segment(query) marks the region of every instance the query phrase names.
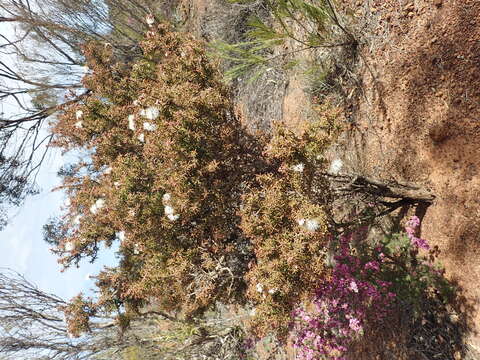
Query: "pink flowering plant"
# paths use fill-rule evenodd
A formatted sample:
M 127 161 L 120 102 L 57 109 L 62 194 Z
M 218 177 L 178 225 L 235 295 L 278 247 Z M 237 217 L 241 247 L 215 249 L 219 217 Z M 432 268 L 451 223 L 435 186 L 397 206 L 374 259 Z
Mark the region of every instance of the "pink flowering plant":
M 408 304 L 413 307 L 414 313 L 419 311 L 419 300 L 431 293 L 436 293 L 443 302 L 447 302 L 453 295 L 454 289 L 444 277 L 444 269 L 435 262 L 439 252 L 438 247 L 431 247 L 426 240 L 417 236 L 420 220 L 417 216 L 413 216 L 407 222 L 405 228 L 405 233 L 397 233 L 385 237 L 376 248 L 382 255 L 382 276 L 387 280 L 393 283 L 394 287 L 394 291 L 403 304 Z
M 309 360 L 325 359 L 325 358 L 338 360 L 347 359 L 344 355 L 347 351 L 350 344 L 364 334 L 366 322 L 377 321 L 382 321 L 391 309 L 391 305 L 395 299 L 395 294 L 390 291 L 392 284 L 381 279 L 379 275 L 381 260 L 379 252 L 375 258 L 365 259 L 355 254 L 352 244 L 352 235 L 340 237 L 338 253 L 335 257 L 335 264 L 331 278 L 322 281 L 314 296 L 312 309 L 298 308 L 294 313 L 295 320 L 293 324 L 294 345 L 298 350 L 299 358 Z
M 292 332 L 294 344 L 298 351 L 297 359 L 308 360 L 330 359 L 337 360 L 346 360 L 348 351 L 353 342 L 365 335 L 368 328 L 373 325 L 380 325 L 397 306 L 407 306 L 412 308 L 414 315 L 419 311 L 421 299 L 435 294 L 446 300 L 450 297 L 453 289 L 443 277 L 443 272 L 434 266 L 434 261 L 438 252 L 437 249 L 431 249 L 427 242 L 416 235 L 420 221 L 417 217 L 412 217 L 406 224 L 406 233 L 394 234 L 386 237 L 376 244 L 372 244 L 365 239 L 366 229 L 360 229 L 349 235 L 340 236 L 337 242 L 337 248 L 331 277 L 322 280 L 314 295 L 312 304 L 305 308 L 299 308 L 293 312 Z

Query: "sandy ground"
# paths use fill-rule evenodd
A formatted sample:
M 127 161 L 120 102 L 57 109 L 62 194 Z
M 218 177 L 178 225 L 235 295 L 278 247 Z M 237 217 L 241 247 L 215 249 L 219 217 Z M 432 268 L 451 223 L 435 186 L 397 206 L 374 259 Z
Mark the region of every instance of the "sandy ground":
M 480 2 L 473 0 L 446 0 L 442 1 L 372 1 L 370 10 L 379 20 L 379 32 L 390 35 L 377 48 L 372 41 L 371 52 L 367 47 L 365 55 L 376 79 L 367 73 L 364 77 L 364 96 L 360 99 L 353 129 L 343 135 L 339 148 L 343 148 L 345 159 L 351 169 L 381 178 L 416 182 L 430 188 L 436 196 L 435 202 L 423 213 L 422 236 L 441 249 L 440 261 L 445 265 L 448 277 L 458 283 L 467 300 L 469 323 L 473 330 L 469 336 L 469 343 L 480 350 L 480 257 L 479 217 L 480 213 L 480 22 Z

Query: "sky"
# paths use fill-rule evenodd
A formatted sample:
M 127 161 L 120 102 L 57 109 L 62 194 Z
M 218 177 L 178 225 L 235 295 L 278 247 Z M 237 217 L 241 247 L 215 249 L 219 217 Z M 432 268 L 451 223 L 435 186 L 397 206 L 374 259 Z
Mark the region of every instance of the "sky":
M 50 217 L 61 214 L 60 209 L 65 201 L 64 193 L 58 191 L 52 192 L 51 189 L 60 184 L 60 180 L 55 174 L 64 161 L 59 151 L 52 149 L 49 156 L 44 163 L 38 178 L 38 185 L 41 189 L 40 194 L 28 198 L 20 208 L 13 209 L 9 224 L 0 234 L 0 267 L 10 268 L 24 275 L 29 280 L 39 286 L 42 290 L 57 294 L 63 298 L 68 299 L 82 291 L 90 294 L 95 282 L 88 276 L 96 274 L 104 265 L 113 266 L 117 263 L 113 250 L 104 249 L 101 255 L 95 264 L 91 264 L 87 261 L 82 262 L 79 268 L 73 267 L 61 273 L 62 267 L 57 262 L 56 256 L 51 253 L 49 247 L 50 245 L 43 241 L 42 227 Z
M 50 217 L 60 214 L 60 209 L 65 200 L 64 195 L 61 191 L 52 192 L 51 189 L 60 184 L 60 180 L 56 175 L 57 171 L 66 160 L 57 149 L 51 149 L 48 156 L 45 160 L 37 178 L 37 184 L 41 191 L 38 195 L 28 198 L 21 207 L 12 209 L 9 225 L 0 234 L 0 267 L 9 268 L 20 273 L 43 290 L 57 295 L 65 299 L 69 299 L 80 292 L 90 293 L 95 283 L 89 276 L 97 274 L 103 265 L 114 266 L 117 262 L 113 250 L 103 250 L 95 264 L 91 264 L 87 261 L 81 263 L 79 268 L 71 268 L 62 273 L 56 257 L 49 251 L 49 244 L 43 241 L 42 227 Z M 15 105 L 2 100 L 0 110 L 11 114 L 16 111 Z M 10 24 L 1 23 L 0 28 L 0 33 L 6 36 L 11 35 L 13 30 Z M 15 60 L 4 54 L 0 54 L 1 61 L 15 65 Z

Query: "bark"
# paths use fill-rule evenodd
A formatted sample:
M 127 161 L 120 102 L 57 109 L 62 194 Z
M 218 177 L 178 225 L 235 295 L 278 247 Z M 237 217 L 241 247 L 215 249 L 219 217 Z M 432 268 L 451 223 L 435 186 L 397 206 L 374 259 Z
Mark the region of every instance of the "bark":
M 376 197 L 383 198 L 403 199 L 411 202 L 412 203 L 432 203 L 436 196 L 428 189 L 409 182 L 402 183 L 394 181 L 386 181 L 363 175 L 337 175 L 325 174 L 332 180 L 335 192 L 352 193 L 362 193 L 371 195 Z

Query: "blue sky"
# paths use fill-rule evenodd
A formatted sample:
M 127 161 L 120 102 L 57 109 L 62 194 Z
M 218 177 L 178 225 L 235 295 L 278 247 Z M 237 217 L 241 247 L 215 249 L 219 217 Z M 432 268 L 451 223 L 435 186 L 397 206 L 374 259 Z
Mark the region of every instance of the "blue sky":
M 0 267 L 10 268 L 24 275 L 29 280 L 38 285 L 41 289 L 58 295 L 67 300 L 81 291 L 88 292 L 94 285 L 94 280 L 88 279 L 88 275 L 96 274 L 104 265 L 111 266 L 115 265 L 117 261 L 112 250 L 103 251 L 95 264 L 83 262 L 79 268 L 72 268 L 62 273 L 56 258 L 49 250 L 49 245 L 43 241 L 42 228 L 50 217 L 60 213 L 60 209 L 65 200 L 62 192 L 51 192 L 52 188 L 60 184 L 60 180 L 56 175 L 57 171 L 64 162 L 64 158 L 57 149 L 51 149 L 49 156 L 45 159 L 37 180 L 38 185 L 41 190 L 40 194 L 27 199 L 25 203 L 19 208 L 12 209 L 10 223 L 0 234 Z M 0 102 L 0 110 L 7 114 L 12 114 L 18 111 L 16 103 L 12 99 Z M 8 37 L 12 37 L 14 31 L 10 23 L 0 23 L 0 33 Z M 10 55 L 0 54 L 1 60 L 15 68 L 18 63 L 16 59 Z
M 0 232 L 0 267 L 7 267 L 23 274 L 31 281 L 35 283 L 43 290 L 54 293 L 66 299 L 73 297 L 80 291 L 88 292 L 94 285 L 93 280 L 88 279 L 88 275 L 96 274 L 105 265 L 112 266 L 116 264 L 116 259 L 112 250 L 104 250 L 96 263 L 92 265 L 88 261 L 82 262 L 80 268 L 71 268 L 62 273 L 56 258 L 49 250 L 49 245 L 43 241 L 42 228 L 50 217 L 60 213 L 60 209 L 65 200 L 61 191 L 51 192 L 52 188 L 59 184 L 60 180 L 56 175 L 58 168 L 62 165 L 64 160 L 57 149 L 52 149 L 42 168 L 38 178 L 38 184 L 42 190 L 40 194 L 30 198 L 19 208 L 13 209 L 11 221 L 4 231 Z

